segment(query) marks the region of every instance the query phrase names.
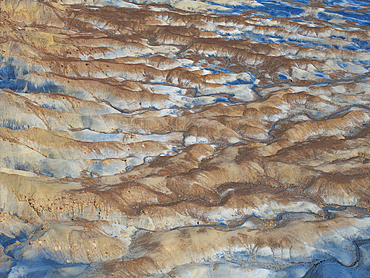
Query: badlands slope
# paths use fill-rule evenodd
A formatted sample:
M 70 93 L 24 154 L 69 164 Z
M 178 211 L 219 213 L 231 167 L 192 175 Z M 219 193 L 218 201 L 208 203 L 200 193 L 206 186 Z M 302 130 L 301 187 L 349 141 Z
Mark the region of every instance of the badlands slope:
M 230 0 L 197 1 L 193 0 L 5 0 L 0 4 L 0 277 L 304 277 L 366 277 L 370 271 L 370 60 L 370 3 L 364 0 Z

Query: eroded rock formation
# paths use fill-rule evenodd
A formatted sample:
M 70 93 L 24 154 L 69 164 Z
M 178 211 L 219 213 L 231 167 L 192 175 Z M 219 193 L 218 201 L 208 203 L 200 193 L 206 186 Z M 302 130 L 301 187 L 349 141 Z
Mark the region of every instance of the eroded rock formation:
M 278 1 L 256 0 L 213 1 L 35 0 L 0 0 L 0 277 L 326 277 L 340 273 L 341 277 L 365 277 L 370 270 L 368 258 L 370 231 L 370 139 L 369 118 L 370 5 L 365 1 Z

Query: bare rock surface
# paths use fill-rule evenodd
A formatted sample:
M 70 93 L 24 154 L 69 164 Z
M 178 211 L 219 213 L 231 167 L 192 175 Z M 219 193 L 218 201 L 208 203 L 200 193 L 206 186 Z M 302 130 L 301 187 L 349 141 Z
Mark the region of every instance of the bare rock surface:
M 7 0 L 0 4 L 0 277 L 299 277 L 366 277 L 370 271 L 369 257 L 370 221 L 370 80 L 370 5 L 367 1 L 261 0 L 168 1 L 164 0 Z

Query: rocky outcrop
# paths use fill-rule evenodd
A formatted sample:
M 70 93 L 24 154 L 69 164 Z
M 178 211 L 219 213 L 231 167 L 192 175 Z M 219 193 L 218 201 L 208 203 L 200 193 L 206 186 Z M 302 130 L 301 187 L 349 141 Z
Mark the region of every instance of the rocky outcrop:
M 17 0 L 0 1 L 0 277 L 10 277 L 325 277 L 332 275 L 365 278 L 369 270 L 368 254 L 370 196 L 369 95 L 369 9 L 365 2 L 296 1 L 232 0 L 199 1 Z

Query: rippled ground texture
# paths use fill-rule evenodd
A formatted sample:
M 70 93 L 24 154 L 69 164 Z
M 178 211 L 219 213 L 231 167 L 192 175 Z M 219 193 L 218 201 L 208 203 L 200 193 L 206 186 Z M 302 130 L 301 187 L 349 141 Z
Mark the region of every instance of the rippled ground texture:
M 131 2 L 120 0 L 2 0 L 0 6 L 0 277 L 318 277 L 366 277 L 370 270 L 370 140 L 369 116 L 370 92 L 370 1 L 361 0 L 334 1 L 326 0 L 248 0 L 178 1 L 154 0 Z

